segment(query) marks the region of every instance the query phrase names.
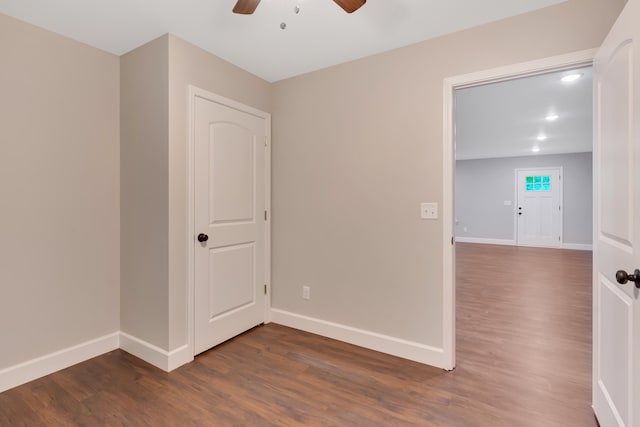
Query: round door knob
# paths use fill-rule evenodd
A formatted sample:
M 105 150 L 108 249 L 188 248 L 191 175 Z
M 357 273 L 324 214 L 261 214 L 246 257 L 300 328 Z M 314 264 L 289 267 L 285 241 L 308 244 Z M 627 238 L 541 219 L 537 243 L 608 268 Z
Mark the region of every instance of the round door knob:
M 636 287 L 640 289 L 640 270 L 636 269 L 633 274 L 629 275 L 626 271 L 622 270 L 618 270 L 616 273 L 616 281 L 620 284 L 625 284 L 630 281 L 635 283 Z
M 207 234 L 201 233 L 197 236 L 197 240 L 202 243 L 208 241 L 209 237 Z

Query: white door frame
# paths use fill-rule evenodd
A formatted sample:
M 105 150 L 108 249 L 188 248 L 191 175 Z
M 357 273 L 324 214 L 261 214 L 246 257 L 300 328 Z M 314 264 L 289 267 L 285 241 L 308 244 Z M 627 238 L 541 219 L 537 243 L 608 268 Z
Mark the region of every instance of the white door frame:
M 189 354 L 193 356 L 195 351 L 195 329 L 194 325 L 195 311 L 194 305 L 195 289 L 195 239 L 196 233 L 194 219 L 194 207 L 195 195 L 194 176 L 195 134 L 194 130 L 195 122 L 195 97 L 204 98 L 219 104 L 263 118 L 265 122 L 267 136 L 265 143 L 265 174 L 264 178 L 265 190 L 265 209 L 266 213 L 265 230 L 265 258 L 264 262 L 265 282 L 267 287 L 266 300 L 264 311 L 264 323 L 269 323 L 271 314 L 271 115 L 265 112 L 233 100 L 194 86 L 188 85 L 188 137 L 187 158 L 188 192 L 187 209 L 188 221 L 186 233 L 187 245 L 188 285 L 187 306 L 187 331 Z
M 514 233 L 516 245 L 521 247 L 518 230 L 518 214 L 516 206 L 520 205 L 518 182 L 518 172 L 523 171 L 552 170 L 557 170 L 560 177 L 558 191 L 559 189 L 558 198 L 561 209 L 560 210 L 559 228 L 558 232 L 560 237 L 558 245 L 553 248 L 562 248 L 564 243 L 563 223 L 564 211 L 563 189 L 564 185 L 563 166 L 550 166 L 548 167 L 517 168 L 516 168 L 514 173 L 515 177 L 515 194 L 514 199 L 517 203 L 513 210 L 514 222 Z
M 553 57 L 486 70 L 474 73 L 451 77 L 444 79 L 443 108 L 443 214 L 443 315 L 442 321 L 443 329 L 443 361 L 446 369 L 453 369 L 455 365 L 455 314 L 455 254 L 453 240 L 455 235 L 454 228 L 455 155 L 454 150 L 454 91 L 458 89 L 520 78 L 591 65 L 598 49 L 591 49 Z

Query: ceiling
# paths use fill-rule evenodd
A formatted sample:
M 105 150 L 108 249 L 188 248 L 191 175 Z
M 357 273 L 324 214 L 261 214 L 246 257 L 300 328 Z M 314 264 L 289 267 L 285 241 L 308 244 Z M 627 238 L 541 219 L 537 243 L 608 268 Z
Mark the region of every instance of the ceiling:
M 588 67 L 583 69 L 558 72 L 457 90 L 455 94 L 456 152 L 456 160 L 584 152 L 592 152 L 592 69 Z M 582 76 L 579 80 L 569 83 L 562 82 L 561 77 L 578 72 Z M 552 122 L 545 119 L 548 114 L 554 114 L 559 117 Z M 539 135 L 545 135 L 546 139 L 538 140 Z M 540 151 L 533 151 L 537 147 Z
M 566 1 L 564 0 L 370 0 L 359 10 L 352 14 L 346 14 L 331 0 L 263 0 L 253 16 L 236 15 L 231 12 L 236 0 L 0 0 L 0 12 L 118 55 L 123 54 L 166 33 L 172 33 L 268 81 L 272 82 L 457 31 Z M 300 7 L 299 14 L 293 13 L 296 5 Z M 280 29 L 284 21 L 286 29 Z

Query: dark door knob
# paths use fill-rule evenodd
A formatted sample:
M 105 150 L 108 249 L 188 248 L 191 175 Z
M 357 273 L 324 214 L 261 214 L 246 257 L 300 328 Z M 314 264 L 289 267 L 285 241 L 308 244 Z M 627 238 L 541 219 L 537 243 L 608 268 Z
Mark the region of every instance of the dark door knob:
M 197 236 L 197 240 L 202 243 L 208 241 L 209 238 L 207 234 L 201 233 Z
M 635 283 L 636 288 L 640 288 L 640 269 L 635 269 L 634 273 L 630 275 L 624 270 L 620 270 L 616 272 L 616 279 L 619 284 L 625 284 L 630 281 Z

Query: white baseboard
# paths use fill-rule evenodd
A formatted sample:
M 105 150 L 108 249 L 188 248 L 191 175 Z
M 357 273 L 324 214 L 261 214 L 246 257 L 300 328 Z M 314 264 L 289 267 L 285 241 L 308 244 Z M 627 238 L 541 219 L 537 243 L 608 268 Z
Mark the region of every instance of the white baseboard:
M 372 332 L 285 311 L 271 308 L 271 322 L 312 333 L 396 356 L 444 369 L 446 368 L 443 349 Z
M 490 244 L 493 245 L 501 245 L 516 246 L 517 244 L 515 240 L 503 239 L 479 238 L 469 237 L 455 237 L 455 242 L 468 243 Z
M 189 351 L 189 347 L 185 345 L 169 352 L 145 341 L 123 332 L 120 332 L 120 348 L 125 351 L 167 372 L 169 372 L 193 360 L 193 352 Z
M 0 392 L 4 391 L 71 366 L 116 349 L 119 347 L 119 331 L 59 351 L 0 370 Z
M 119 348 L 167 372 L 194 360 L 193 353 L 188 344 L 171 351 L 167 351 L 138 338 L 123 332 L 116 332 L 47 355 L 0 370 L 0 392 L 4 391 Z M 374 350 L 445 369 L 446 364 L 443 349 L 318 319 L 271 308 L 267 320 L 276 323 Z
M 194 360 L 194 350 L 186 344 L 178 348 L 169 352 L 169 355 L 167 367 L 167 372 L 170 372 L 177 368 L 186 364 Z
M 466 237 L 455 237 L 455 242 L 466 243 L 472 243 L 485 244 L 500 245 L 517 246 L 517 242 L 515 240 L 501 239 L 480 238 Z M 588 244 L 563 243 L 560 248 L 562 249 L 575 250 L 579 250 L 592 251 L 592 245 Z M 536 246 L 530 246 L 533 247 L 538 247 Z
M 148 362 L 161 369 L 168 372 L 193 360 L 193 353 L 187 345 L 181 347 L 170 352 L 161 349 L 125 333 L 121 332 L 116 332 L 49 354 L 0 370 L 0 392 L 4 391 L 58 371 L 116 349 L 120 348 L 137 357 Z
M 579 244 L 567 243 L 563 243 L 562 247 L 563 249 L 576 250 L 592 251 L 593 247 L 591 244 Z

